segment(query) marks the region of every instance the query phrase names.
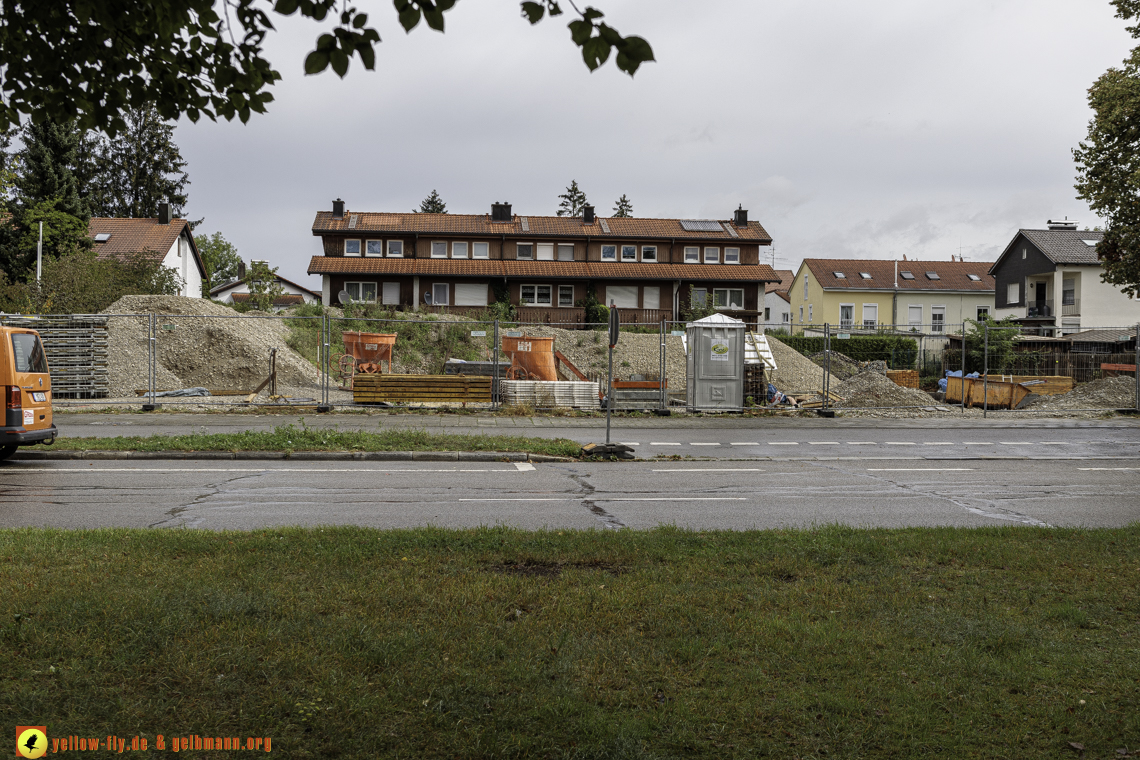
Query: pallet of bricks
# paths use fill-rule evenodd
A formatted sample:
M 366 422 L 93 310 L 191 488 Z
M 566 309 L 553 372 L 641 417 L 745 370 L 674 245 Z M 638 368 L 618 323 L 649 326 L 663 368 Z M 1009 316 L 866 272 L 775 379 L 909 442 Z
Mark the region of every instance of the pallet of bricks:
M 353 402 L 360 404 L 391 403 L 399 404 L 413 402 L 446 404 L 455 403 L 488 403 L 492 401 L 492 378 L 484 376 L 450 375 L 405 375 L 376 373 L 356 375 L 353 384 Z
M 100 315 L 50 315 L 39 317 L 2 317 L 0 323 L 6 326 L 34 329 L 40 334 L 50 371 L 53 398 L 100 398 L 108 396 L 108 340 L 107 317 Z

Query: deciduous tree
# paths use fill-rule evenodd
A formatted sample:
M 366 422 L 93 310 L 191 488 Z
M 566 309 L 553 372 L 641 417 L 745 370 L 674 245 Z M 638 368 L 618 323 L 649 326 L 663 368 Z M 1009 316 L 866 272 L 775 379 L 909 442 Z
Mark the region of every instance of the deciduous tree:
M 202 296 L 207 297 L 213 288 L 237 279 L 242 261 L 235 246 L 224 238 L 219 231 L 209 235 L 203 234 L 195 236 L 195 243 L 206 270 L 206 278 L 202 284 Z

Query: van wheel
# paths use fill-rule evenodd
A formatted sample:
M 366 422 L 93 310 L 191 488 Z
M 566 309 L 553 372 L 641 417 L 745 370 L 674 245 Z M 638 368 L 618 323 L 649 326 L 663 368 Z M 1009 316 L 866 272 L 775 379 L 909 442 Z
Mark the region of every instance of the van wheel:
M 8 445 L 0 445 L 0 461 L 6 460 L 10 457 L 17 451 L 18 447 L 15 443 Z

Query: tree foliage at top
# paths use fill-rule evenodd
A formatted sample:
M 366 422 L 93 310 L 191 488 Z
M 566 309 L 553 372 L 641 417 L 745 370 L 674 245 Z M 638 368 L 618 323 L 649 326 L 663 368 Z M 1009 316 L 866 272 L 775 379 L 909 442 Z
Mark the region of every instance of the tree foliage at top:
M 266 261 L 254 261 L 250 262 L 245 279 L 250 297 L 250 303 L 252 308 L 263 311 L 270 311 L 276 299 L 284 294 L 284 289 L 277 277 L 278 267 L 270 268 Z
M 235 246 L 224 238 L 220 232 L 214 232 L 213 235 L 200 234 L 195 236 L 194 240 L 207 274 L 202 283 L 202 296 L 207 298 L 212 289 L 237 279 L 242 261 Z
M 1140 203 L 1136 202 L 1140 194 L 1140 46 L 1119 67 L 1110 69 L 1097 79 L 1088 92 L 1088 102 L 1094 115 L 1090 123 L 1087 137 L 1073 153 L 1077 166 L 1077 188 L 1079 198 L 1088 202 L 1090 208 L 1106 221 L 1103 238 L 1097 246 L 1097 254 L 1104 266 L 1104 280 L 1119 287 L 1126 295 L 1140 297 Z M 1134 21 L 1140 17 L 1140 0 L 1112 0 L 1119 18 Z M 1134 38 L 1140 36 L 1140 24 L 1127 27 Z
M 268 89 L 282 77 L 265 56 L 266 37 L 275 30 L 271 17 L 298 14 L 322 24 L 333 20 L 332 29 L 320 33 L 304 61 L 305 74 L 316 74 L 330 67 L 343 78 L 355 56 L 366 69 L 375 69 L 375 48 L 381 38 L 365 12 L 338 0 L 169 0 L 159 4 L 146 0 L 10 0 L 0 5 L 0 129 L 19 123 L 21 113 L 37 121 L 63 121 L 77 117 L 79 125 L 113 134 L 126 128 L 126 113 L 154 104 L 163 119 L 175 120 L 184 114 L 194 122 L 203 117 L 248 120 L 253 113 L 263 113 L 274 97 Z M 633 76 L 641 63 L 654 60 L 649 43 L 637 36 L 623 36 L 602 21 L 602 12 L 589 6 L 569 23 L 572 42 L 582 49 L 583 60 L 592 71 L 604 63 L 615 49 L 617 67 Z M 444 32 L 444 15 L 457 0 L 393 0 L 399 22 L 408 33 L 423 19 L 429 28 Z M 520 3 L 523 16 L 532 24 L 563 13 L 557 0 Z
M 443 214 L 447 213 L 447 206 L 434 188 L 429 195 L 420 203 L 419 213 L 432 213 Z
M 186 189 L 189 184 L 186 163 L 173 139 L 174 125 L 161 117 L 152 105 L 126 114 L 125 127 L 112 138 L 99 140 L 96 145 L 93 163 L 97 169 L 89 184 L 91 216 L 103 217 L 153 218 L 158 216 L 159 202 L 169 200 L 174 216 L 181 216 L 188 201 Z
M 22 133 L 24 147 L 20 152 L 20 171 L 14 182 L 19 207 L 29 208 L 45 201 L 55 201 L 57 210 L 81 219 L 85 222 L 89 214 L 88 205 L 82 198 L 77 174 L 88 177 L 91 173 L 81 166 L 80 144 L 84 135 L 72 122 L 43 121 L 26 125 Z
M 633 215 L 633 210 L 631 202 L 624 193 L 616 202 L 613 210 L 614 212 L 613 216 L 617 218 L 631 218 Z
M 578 186 L 576 180 L 572 180 L 571 185 L 566 188 L 566 192 L 559 195 L 560 203 L 557 215 L 575 217 L 581 215 L 584 207 L 589 204 L 585 194 Z
M 176 272 L 143 254 L 116 259 L 98 259 L 93 251 L 72 251 L 56 259 L 44 259 L 42 281 L 12 282 L 0 271 L 0 311 L 35 314 L 88 314 L 103 311 L 124 295 L 178 295 L 182 284 Z

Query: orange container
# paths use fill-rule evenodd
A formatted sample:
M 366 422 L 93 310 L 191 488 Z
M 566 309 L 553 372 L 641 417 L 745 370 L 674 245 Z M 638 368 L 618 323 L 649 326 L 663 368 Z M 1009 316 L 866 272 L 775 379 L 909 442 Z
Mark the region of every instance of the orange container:
M 342 336 L 345 352 L 353 356 L 359 362 L 379 363 L 387 360 L 390 372 L 393 349 L 398 334 L 383 334 L 343 331 Z
M 518 369 L 520 374 L 525 373 L 528 380 L 557 381 L 558 377 L 554 357 L 554 337 L 533 337 L 525 336 L 519 337 L 503 337 L 502 342 L 502 350 L 511 358 L 512 366 L 508 373 Z

